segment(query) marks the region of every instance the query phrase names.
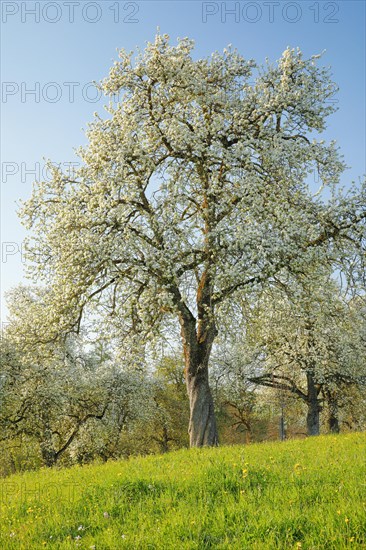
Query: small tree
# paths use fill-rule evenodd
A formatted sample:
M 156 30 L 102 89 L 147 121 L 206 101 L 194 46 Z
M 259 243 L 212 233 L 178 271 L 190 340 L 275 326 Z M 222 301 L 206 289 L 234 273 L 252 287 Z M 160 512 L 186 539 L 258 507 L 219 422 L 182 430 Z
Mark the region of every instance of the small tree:
M 261 68 L 230 48 L 207 59 L 194 60 L 191 55 L 193 42 L 185 37 L 175 47 L 169 46 L 169 37 L 158 35 L 135 60 L 123 50 L 101 87 L 107 95 L 119 96 L 119 101 L 108 106 L 109 117 L 103 120 L 97 114 L 87 133 L 90 145 L 78 151 L 84 165 L 71 177 L 54 168 L 52 180 L 36 185 L 32 198 L 25 204 L 22 215 L 35 232 L 35 240 L 28 248 L 38 276 L 42 274 L 51 289 L 36 322 L 43 339 L 53 339 L 59 333 L 76 330 L 89 310 L 107 313 L 119 319 L 119 331 L 123 339 L 133 332 L 146 340 L 159 332 L 167 316 L 179 320 L 185 359 L 185 375 L 190 405 L 190 446 L 216 445 L 218 440 L 213 401 L 209 385 L 209 359 L 224 307 L 236 294 L 256 284 L 264 284 L 276 273 L 292 265 L 307 261 L 314 253 L 326 256 L 335 238 L 348 233 L 365 217 L 362 199 L 341 197 L 326 205 L 310 194 L 306 181 L 316 168 L 324 185 L 336 184 L 343 167 L 334 144 L 308 138 L 311 132 L 320 133 L 334 107 L 329 100 L 335 92 L 327 70 L 316 66 L 315 57 L 306 61 L 299 50 L 286 49 L 277 64 Z

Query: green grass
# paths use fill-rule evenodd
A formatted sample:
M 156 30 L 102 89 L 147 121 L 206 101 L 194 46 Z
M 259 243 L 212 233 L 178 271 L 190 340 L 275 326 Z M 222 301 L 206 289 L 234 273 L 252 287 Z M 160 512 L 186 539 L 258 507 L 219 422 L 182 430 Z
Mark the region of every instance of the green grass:
M 1 524 L 0 549 L 82 548 L 109 549 L 259 549 L 319 549 L 366 548 L 366 433 L 335 436 L 325 436 L 303 440 L 197 450 L 184 450 L 164 455 L 61 470 L 49 469 L 12 476 L 1 481 Z

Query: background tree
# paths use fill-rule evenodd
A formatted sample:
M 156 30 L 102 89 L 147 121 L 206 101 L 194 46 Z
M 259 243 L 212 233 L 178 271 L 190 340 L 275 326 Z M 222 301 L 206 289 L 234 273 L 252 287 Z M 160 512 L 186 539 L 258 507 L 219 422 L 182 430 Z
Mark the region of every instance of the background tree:
M 51 467 L 62 460 L 83 462 L 97 458 L 116 458 L 120 452 L 119 441 L 121 431 L 144 412 L 143 404 L 150 395 L 147 378 L 135 370 L 128 371 L 128 362 L 122 367 L 116 367 L 111 354 L 100 339 L 95 342 L 87 341 L 80 336 L 70 335 L 64 340 L 43 344 L 31 345 L 27 331 L 30 323 L 35 322 L 34 312 L 40 307 L 45 290 L 21 286 L 13 291 L 9 301 L 10 321 L 1 344 L 1 402 L 0 413 L 1 441 L 6 442 L 17 441 L 22 446 L 38 446 L 41 464 Z
M 366 365 L 364 359 L 366 352 L 364 334 L 366 326 L 360 299 L 353 299 L 343 295 L 339 286 L 330 276 L 328 270 L 320 267 L 311 272 L 311 266 L 306 273 L 298 274 L 296 280 L 277 281 L 277 285 L 265 291 L 253 316 L 252 332 L 250 336 L 257 359 L 256 374 L 249 378 L 257 384 L 291 393 L 307 405 L 307 430 L 309 435 L 318 435 L 320 428 L 320 414 L 326 401 L 327 405 L 330 431 L 339 431 L 338 409 L 342 406 L 342 397 L 347 387 L 361 385 L 366 373 Z
M 366 217 L 364 195 L 337 196 L 325 203 L 312 195 L 306 182 L 316 168 L 323 185 L 335 185 L 344 166 L 334 145 L 317 139 L 334 107 L 329 101 L 335 91 L 327 69 L 317 67 L 315 58 L 305 60 L 299 50 L 286 49 L 278 63 L 260 67 L 230 49 L 196 61 L 192 56 L 193 42 L 185 37 L 173 48 L 167 35 L 159 35 L 136 57 L 123 51 L 101 87 L 108 96 L 119 96 L 119 102 L 108 104 L 108 118 L 95 117 L 87 132 L 89 144 L 78 151 L 83 164 L 73 178 L 54 168 L 52 180 L 37 184 L 21 215 L 34 235 L 28 251 L 37 275 L 43 277 L 49 288 L 44 305 L 37 313 L 37 331 L 43 341 L 57 338 L 58 334 L 79 329 L 87 315 L 108 314 L 119 318 L 119 333 L 123 341 L 134 332 L 144 341 L 159 333 L 167 317 L 179 321 L 185 360 L 185 376 L 190 405 L 190 446 L 215 445 L 218 439 L 212 394 L 209 385 L 209 358 L 220 324 L 220 309 L 241 291 L 266 282 L 282 270 L 309 261 L 312 256 L 334 257 L 334 242 L 358 231 L 356 225 Z

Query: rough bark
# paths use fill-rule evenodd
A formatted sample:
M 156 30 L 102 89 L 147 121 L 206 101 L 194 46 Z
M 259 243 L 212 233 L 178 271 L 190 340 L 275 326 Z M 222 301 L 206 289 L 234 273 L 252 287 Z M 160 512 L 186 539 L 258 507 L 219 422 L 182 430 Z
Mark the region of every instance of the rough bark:
M 216 421 L 213 400 L 208 381 L 208 368 L 204 365 L 196 365 L 192 364 L 190 368 L 191 373 L 188 373 L 187 380 L 187 389 L 189 398 L 190 406 L 189 434 L 191 447 L 214 446 L 218 445 L 218 438 Z
M 308 401 L 307 424 L 307 431 L 309 436 L 320 435 L 320 413 L 321 409 L 317 401 L 316 402 L 312 401 Z
M 208 366 L 213 342 L 216 335 L 216 329 L 212 321 L 207 319 L 203 322 L 198 321 L 198 327 L 196 330 L 196 320 L 189 311 L 180 316 L 181 330 L 185 360 L 185 374 L 187 391 L 189 399 L 190 407 L 189 435 L 191 447 L 214 446 L 218 445 L 218 437 L 213 398 L 209 385 Z

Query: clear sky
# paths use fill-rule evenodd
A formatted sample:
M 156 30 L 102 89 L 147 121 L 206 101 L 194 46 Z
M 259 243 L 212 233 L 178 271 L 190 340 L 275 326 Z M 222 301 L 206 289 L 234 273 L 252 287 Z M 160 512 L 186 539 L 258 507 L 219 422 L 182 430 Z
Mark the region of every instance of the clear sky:
M 350 168 L 344 175 L 343 181 L 346 186 L 352 180 L 358 180 L 365 172 L 365 27 L 365 1 L 257 1 L 203 2 L 195 0 L 177 1 L 121 1 L 117 0 L 91 1 L 2 1 L 1 5 L 1 224 L 1 295 L 24 279 L 21 246 L 25 233 L 16 215 L 18 200 L 29 197 L 33 181 L 42 171 L 44 156 L 60 164 L 75 161 L 73 149 L 86 142 L 83 131 L 97 109 L 101 113 L 104 100 L 94 101 L 96 93 L 90 82 L 106 77 L 119 47 L 131 50 L 152 40 L 159 26 L 162 33 L 168 33 L 173 41 L 178 37 L 188 36 L 196 41 L 195 56 L 201 57 L 232 44 L 248 59 L 264 62 L 266 56 L 275 61 L 287 46 L 298 47 L 308 56 L 327 50 L 320 63 L 332 66 L 333 78 L 339 84 L 338 111 L 329 121 L 325 139 L 336 139 Z M 1 321 L 6 322 L 6 309 L 2 299 Z

